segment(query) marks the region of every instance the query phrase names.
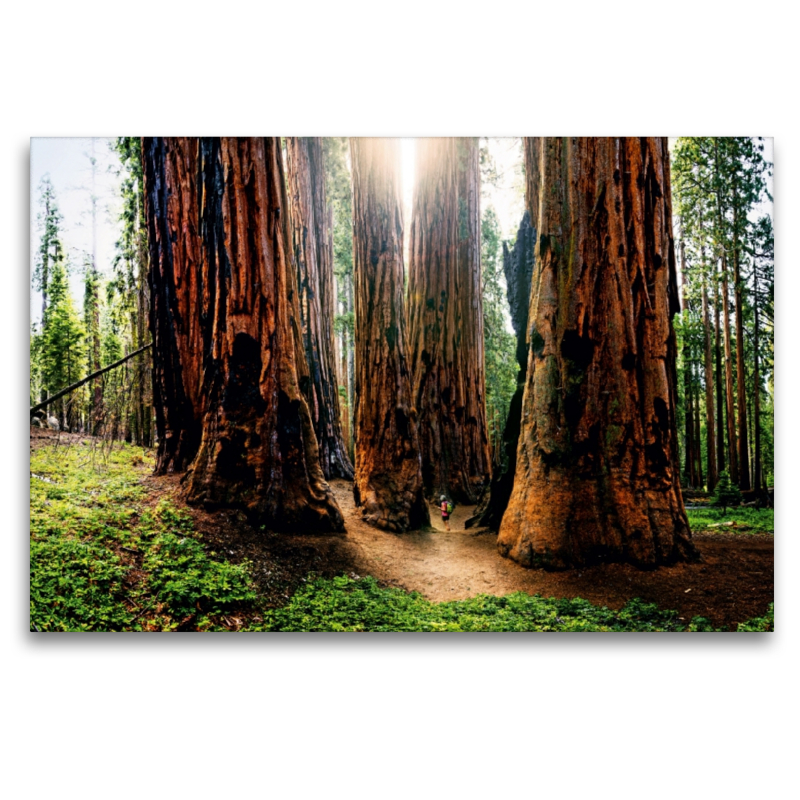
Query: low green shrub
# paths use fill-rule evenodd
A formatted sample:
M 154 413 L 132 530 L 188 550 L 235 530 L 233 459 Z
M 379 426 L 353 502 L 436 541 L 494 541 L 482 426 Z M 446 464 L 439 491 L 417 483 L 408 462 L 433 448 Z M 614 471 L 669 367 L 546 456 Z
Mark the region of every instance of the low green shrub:
M 277 631 L 627 631 L 710 631 L 714 629 L 707 620 L 696 616 L 688 625 L 673 611 L 664 611 L 653 605 L 634 598 L 618 611 L 596 606 L 580 598 L 568 600 L 532 596 L 519 592 L 502 597 L 482 595 L 465 600 L 434 603 L 415 593 L 393 588 L 381 588 L 373 577 L 358 578 L 338 577 L 331 579 L 316 579 L 296 593 L 285 607 L 268 611 L 257 629 Z

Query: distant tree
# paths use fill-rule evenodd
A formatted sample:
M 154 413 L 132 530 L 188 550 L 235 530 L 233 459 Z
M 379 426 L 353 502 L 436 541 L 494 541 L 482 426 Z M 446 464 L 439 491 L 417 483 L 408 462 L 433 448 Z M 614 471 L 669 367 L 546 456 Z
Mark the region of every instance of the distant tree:
M 112 264 L 113 274 L 112 286 L 117 293 L 120 311 L 128 316 L 128 329 L 124 335 L 124 347 L 132 351 L 138 349 L 150 341 L 149 324 L 150 302 L 148 280 L 148 245 L 144 214 L 144 185 L 140 137 L 120 137 L 113 143 L 121 163 L 119 172 L 122 207 L 120 214 L 122 229 L 120 237 L 116 244 L 116 254 Z M 152 446 L 152 354 L 148 349 L 130 365 L 134 396 L 131 403 L 130 428 L 133 443 L 145 446 Z
M 336 308 L 334 316 L 334 329 L 338 351 L 337 366 L 343 434 L 351 461 L 354 462 L 353 435 L 354 392 L 355 378 L 353 268 L 353 215 L 351 174 L 348 166 L 349 146 L 348 140 L 343 137 L 326 137 L 323 142 L 327 197 L 333 235 L 333 267 L 336 289 Z
M 499 220 L 493 206 L 488 206 L 484 212 L 481 224 L 481 270 L 483 285 L 483 313 L 487 422 L 493 462 L 493 472 L 505 466 L 505 452 L 503 446 L 503 432 L 508 414 L 510 401 L 516 387 L 515 336 L 507 330 L 508 306 L 505 281 L 500 258 L 502 251 Z
M 40 245 L 36 255 L 34 275 L 34 288 L 42 293 L 42 319 L 47 308 L 52 265 L 54 261 L 58 260 L 63 256 L 60 234 L 60 226 L 63 218 L 59 210 L 54 188 L 50 177 L 47 173 L 41 180 L 39 186 L 39 204 L 41 209 L 37 217 L 38 226 L 41 233 Z
M 714 505 L 722 508 L 722 513 L 725 514 L 728 506 L 739 505 L 742 498 L 741 492 L 737 486 L 733 484 L 726 469 L 720 473 L 719 478 L 714 494 Z
M 48 397 L 82 377 L 86 368 L 85 350 L 84 346 L 85 332 L 69 291 L 68 276 L 65 261 L 62 257 L 50 264 L 49 293 L 49 304 L 44 318 L 41 339 L 41 365 L 42 377 Z M 78 424 L 80 412 L 75 403 L 63 397 L 55 409 L 50 409 L 51 413 L 57 413 L 62 424 L 67 427 L 74 427 Z

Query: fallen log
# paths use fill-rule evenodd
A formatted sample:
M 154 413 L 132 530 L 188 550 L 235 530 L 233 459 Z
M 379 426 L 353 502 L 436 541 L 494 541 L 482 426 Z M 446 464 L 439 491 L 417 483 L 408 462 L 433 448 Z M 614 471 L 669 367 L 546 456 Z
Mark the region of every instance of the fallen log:
M 89 381 L 107 372 L 120 366 L 132 358 L 140 354 L 152 346 L 152 342 L 130 353 L 121 359 L 97 371 L 70 385 L 48 398 L 30 408 L 30 415 L 34 414 L 38 411 L 42 410 L 55 401 L 77 389 Z

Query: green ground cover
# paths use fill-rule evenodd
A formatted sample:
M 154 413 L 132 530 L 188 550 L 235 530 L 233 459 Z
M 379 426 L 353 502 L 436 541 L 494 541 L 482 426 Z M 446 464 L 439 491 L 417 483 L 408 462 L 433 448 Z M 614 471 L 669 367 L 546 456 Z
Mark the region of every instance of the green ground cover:
M 189 515 L 166 500 L 150 506 L 142 480 L 152 471 L 152 458 L 142 449 L 123 444 L 105 452 L 90 446 L 44 446 L 31 453 L 30 580 L 30 629 L 42 631 L 203 630 L 358 631 L 696 631 L 714 630 L 706 620 L 697 617 L 687 625 L 674 613 L 634 599 L 617 612 L 580 599 L 560 600 L 518 593 L 500 597 L 484 595 L 466 600 L 434 603 L 413 592 L 381 587 L 373 578 L 313 578 L 280 609 L 266 608 L 258 597 L 247 562 L 234 564 L 217 557 L 200 540 Z M 739 630 L 774 630 L 773 605 L 764 616 L 739 625 Z
M 710 506 L 706 508 L 687 509 L 687 514 L 692 532 L 707 531 L 754 533 L 763 532 L 774 533 L 774 509 L 743 508 L 739 507 L 727 509 L 723 515 L 723 509 Z M 728 522 L 733 522 L 734 526 L 719 525 Z M 709 526 L 719 526 L 713 528 Z

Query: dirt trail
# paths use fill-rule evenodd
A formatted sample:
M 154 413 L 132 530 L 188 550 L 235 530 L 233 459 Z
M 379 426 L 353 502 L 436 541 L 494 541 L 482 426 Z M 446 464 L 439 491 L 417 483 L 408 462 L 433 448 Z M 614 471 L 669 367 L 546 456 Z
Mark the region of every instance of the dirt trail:
M 773 596 L 773 537 L 768 534 L 699 534 L 694 537 L 703 559 L 698 564 L 682 564 L 647 572 L 628 565 L 607 564 L 565 572 L 526 569 L 497 554 L 495 533 L 484 529 L 464 529 L 464 522 L 473 513 L 473 507 L 457 506 L 450 520 L 451 532 L 446 532 L 437 508 L 431 507 L 433 530 L 398 535 L 376 530 L 362 522 L 354 505 L 351 484 L 344 481 L 332 481 L 333 491 L 346 519 L 348 549 L 352 549 L 354 568 L 359 574 L 371 574 L 382 582 L 417 591 L 433 601 L 461 599 L 483 593 L 501 595 L 516 591 L 568 598 L 576 596 L 617 609 L 636 596 L 661 607 L 678 610 L 687 620 L 694 616 L 707 616 L 716 626 L 729 625 L 764 613 Z

